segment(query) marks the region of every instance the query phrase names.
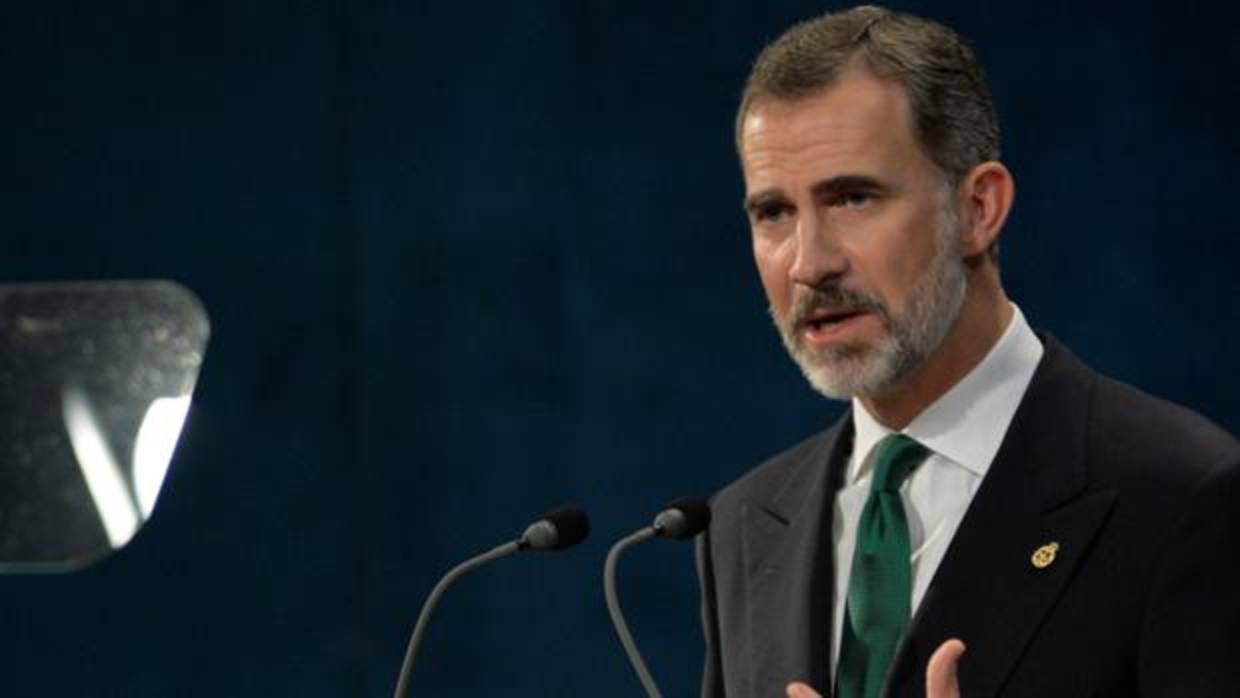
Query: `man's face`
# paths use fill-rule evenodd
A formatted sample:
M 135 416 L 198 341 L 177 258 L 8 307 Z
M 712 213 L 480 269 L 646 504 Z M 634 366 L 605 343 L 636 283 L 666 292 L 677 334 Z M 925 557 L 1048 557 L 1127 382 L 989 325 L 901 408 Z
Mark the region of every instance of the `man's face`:
M 814 96 L 791 102 L 765 100 L 752 106 L 742 125 L 741 155 L 754 254 L 773 318 L 788 350 L 812 384 L 827 396 L 839 398 L 880 394 L 914 372 L 940 344 L 958 317 L 967 284 L 959 250 L 959 231 L 953 194 L 914 138 L 904 89 L 856 68 L 845 73 L 835 85 Z

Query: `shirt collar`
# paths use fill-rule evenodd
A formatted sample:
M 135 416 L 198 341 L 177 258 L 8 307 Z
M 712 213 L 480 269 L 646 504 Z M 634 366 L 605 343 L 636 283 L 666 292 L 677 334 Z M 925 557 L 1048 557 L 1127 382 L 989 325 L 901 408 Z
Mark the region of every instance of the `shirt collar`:
M 960 465 L 980 477 L 984 476 L 1000 446 L 1010 423 L 1041 358 L 1044 349 L 1017 306 L 1012 303 L 1013 316 L 1004 332 L 985 357 L 968 374 L 921 413 L 901 432 L 923 444 L 932 451 Z M 847 472 L 847 482 L 855 482 L 863 475 L 862 466 L 877 443 L 894 432 L 879 423 L 865 408 L 859 399 L 852 400 L 855 433 L 853 455 Z

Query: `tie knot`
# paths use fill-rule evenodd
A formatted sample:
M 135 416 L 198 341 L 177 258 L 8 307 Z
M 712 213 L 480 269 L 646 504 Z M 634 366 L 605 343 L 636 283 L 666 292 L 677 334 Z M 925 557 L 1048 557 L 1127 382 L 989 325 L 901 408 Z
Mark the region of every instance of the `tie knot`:
M 927 457 L 929 451 L 926 447 L 909 437 L 902 434 L 893 434 L 886 437 L 877 445 L 875 457 L 871 492 L 896 492 L 911 471 Z

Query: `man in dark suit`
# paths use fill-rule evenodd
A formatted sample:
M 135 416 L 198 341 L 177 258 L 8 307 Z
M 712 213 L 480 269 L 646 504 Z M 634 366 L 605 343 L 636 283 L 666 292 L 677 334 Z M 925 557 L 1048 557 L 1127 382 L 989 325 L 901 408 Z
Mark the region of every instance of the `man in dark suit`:
M 998 130 L 989 93 L 970 50 L 954 32 L 931 22 L 869 6 L 799 24 L 764 50 L 749 77 L 736 123 L 755 259 L 780 337 L 813 386 L 828 397 L 851 400 L 852 408 L 838 424 L 766 462 L 716 495 L 713 522 L 698 547 L 706 641 L 704 696 L 922 695 L 941 696 L 1240 696 L 1240 448 L 1234 438 L 1199 416 L 1093 372 L 1050 336 L 1033 332 L 1000 283 L 997 240 L 1013 200 L 1013 177 L 998 160 Z

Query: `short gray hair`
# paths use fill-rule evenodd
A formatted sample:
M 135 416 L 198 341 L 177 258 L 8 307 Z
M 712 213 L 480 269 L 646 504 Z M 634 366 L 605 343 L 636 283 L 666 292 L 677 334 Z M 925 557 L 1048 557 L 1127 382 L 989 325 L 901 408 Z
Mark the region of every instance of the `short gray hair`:
M 761 51 L 746 81 L 736 121 L 736 136 L 739 149 L 743 123 L 754 103 L 767 98 L 792 102 L 829 88 L 853 61 L 859 59 L 879 77 L 896 80 L 905 87 L 911 110 L 914 136 L 949 184 L 956 186 L 975 165 L 999 158 L 999 130 L 991 95 L 972 51 L 957 33 L 939 23 L 869 5 L 818 17 L 795 25 Z

